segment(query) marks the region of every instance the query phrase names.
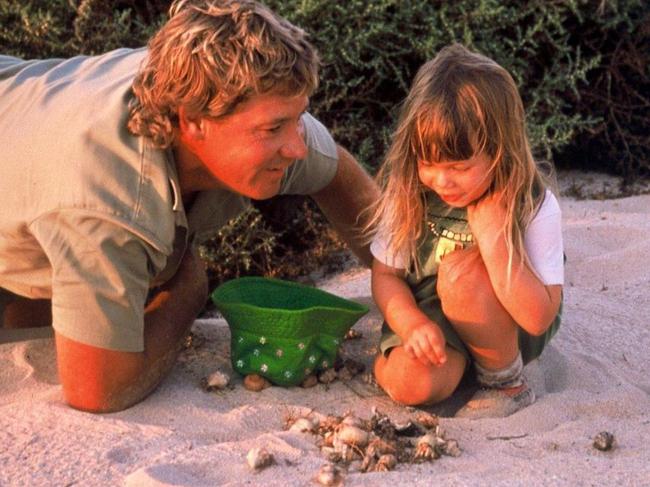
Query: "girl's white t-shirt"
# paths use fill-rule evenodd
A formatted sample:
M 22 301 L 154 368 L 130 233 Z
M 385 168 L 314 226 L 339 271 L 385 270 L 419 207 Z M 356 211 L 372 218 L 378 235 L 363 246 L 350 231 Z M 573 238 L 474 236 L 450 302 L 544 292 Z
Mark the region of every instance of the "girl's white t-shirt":
M 557 199 L 551 191 L 547 189 L 544 200 L 537 213 L 525 231 L 524 238 L 524 246 L 533 269 L 545 285 L 564 285 L 564 254 L 561 223 L 561 210 Z M 373 255 L 378 261 L 395 268 L 405 269 L 405 259 L 399 255 L 393 255 L 389 252 L 387 234 L 380 230 L 373 239 L 370 249 Z

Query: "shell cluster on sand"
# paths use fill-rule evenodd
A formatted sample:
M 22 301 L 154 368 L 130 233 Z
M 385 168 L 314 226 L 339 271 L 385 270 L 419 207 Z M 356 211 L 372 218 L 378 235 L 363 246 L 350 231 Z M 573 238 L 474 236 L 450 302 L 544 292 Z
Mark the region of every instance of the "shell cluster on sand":
M 308 388 L 315 386 L 319 383 L 327 385 L 337 380 L 348 381 L 364 371 L 365 367 L 362 363 L 349 359 L 339 361 L 332 367 L 326 369 L 317 374 L 310 374 L 301 382 L 301 387 Z M 249 374 L 244 377 L 243 385 L 248 390 L 258 392 L 272 385 L 267 379 L 257 374 Z
M 404 422 L 394 422 L 386 415 L 373 408 L 371 419 L 365 420 L 352 415 L 319 417 L 313 414 L 303 417 L 285 417 L 285 427 L 290 430 L 317 435 L 317 443 L 328 462 L 313 479 L 323 485 L 340 485 L 343 472 L 373 472 L 394 470 L 398 464 L 410 464 L 436 460 L 444 455 L 455 457 L 461 455 L 461 450 L 456 440 L 448 438 L 439 424 L 438 417 L 430 413 L 420 412 L 415 417 Z

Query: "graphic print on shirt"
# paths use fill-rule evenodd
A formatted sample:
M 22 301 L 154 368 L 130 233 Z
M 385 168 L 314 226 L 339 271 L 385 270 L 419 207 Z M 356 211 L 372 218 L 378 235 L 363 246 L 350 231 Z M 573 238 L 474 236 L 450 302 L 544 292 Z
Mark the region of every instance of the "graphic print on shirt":
M 428 228 L 437 240 L 435 244 L 435 263 L 439 265 L 443 257 L 447 254 L 456 250 L 461 250 L 470 246 L 473 242 L 473 235 L 467 229 L 467 222 L 459 221 L 453 221 L 445 226 L 444 220 L 450 220 L 449 218 L 438 216 L 436 221 L 427 220 L 427 224 Z

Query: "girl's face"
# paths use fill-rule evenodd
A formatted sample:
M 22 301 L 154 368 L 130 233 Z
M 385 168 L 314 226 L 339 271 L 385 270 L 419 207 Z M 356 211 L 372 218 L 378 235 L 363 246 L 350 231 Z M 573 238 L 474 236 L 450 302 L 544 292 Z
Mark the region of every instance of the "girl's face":
M 418 173 L 420 182 L 433 191 L 449 206 L 463 208 L 474 202 L 484 195 L 492 182 L 493 176 L 490 170 L 492 163 L 491 159 L 485 153 L 480 153 L 467 160 L 434 163 L 418 160 Z

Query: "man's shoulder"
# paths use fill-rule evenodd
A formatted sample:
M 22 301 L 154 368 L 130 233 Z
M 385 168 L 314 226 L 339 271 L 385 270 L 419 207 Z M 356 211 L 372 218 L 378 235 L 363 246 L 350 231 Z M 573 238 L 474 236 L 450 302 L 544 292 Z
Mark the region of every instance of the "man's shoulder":
M 303 113 L 302 120 L 305 132 L 305 140 L 308 150 L 316 152 L 322 155 L 333 159 L 337 159 L 337 146 L 329 131 L 322 123 L 309 113 Z

